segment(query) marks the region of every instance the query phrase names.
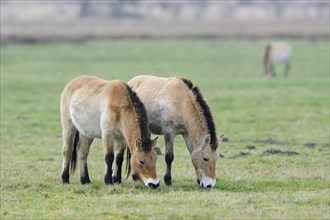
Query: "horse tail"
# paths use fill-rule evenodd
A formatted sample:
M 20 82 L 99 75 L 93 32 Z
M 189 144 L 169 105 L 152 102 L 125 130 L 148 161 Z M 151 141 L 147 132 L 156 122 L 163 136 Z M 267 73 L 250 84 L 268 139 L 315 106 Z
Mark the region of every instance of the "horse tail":
M 72 152 L 70 164 L 70 169 L 72 174 L 74 173 L 76 169 L 77 159 L 77 154 L 79 138 L 79 133 L 77 130 L 74 135 L 73 142 L 72 148 L 73 146 Z
M 264 60 L 263 61 L 264 65 L 267 65 L 270 58 L 269 56 L 270 56 L 271 45 L 269 44 L 267 45 L 266 45 L 264 57 Z
M 126 164 L 125 173 L 126 175 L 124 181 L 127 180 L 131 172 L 131 165 L 130 161 L 131 157 L 131 153 L 128 147 L 127 146 L 126 153 Z

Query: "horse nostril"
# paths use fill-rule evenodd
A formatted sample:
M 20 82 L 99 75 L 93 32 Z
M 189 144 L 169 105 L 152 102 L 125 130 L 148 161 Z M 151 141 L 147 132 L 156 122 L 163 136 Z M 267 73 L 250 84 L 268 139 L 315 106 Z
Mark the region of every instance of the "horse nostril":
M 200 180 L 198 179 L 196 179 L 198 184 L 200 184 Z
M 201 186 L 201 188 L 212 188 L 212 185 L 211 184 L 205 185 L 202 183 Z
M 151 188 L 155 189 L 159 187 L 159 183 L 155 184 L 151 183 L 148 183 L 148 186 Z

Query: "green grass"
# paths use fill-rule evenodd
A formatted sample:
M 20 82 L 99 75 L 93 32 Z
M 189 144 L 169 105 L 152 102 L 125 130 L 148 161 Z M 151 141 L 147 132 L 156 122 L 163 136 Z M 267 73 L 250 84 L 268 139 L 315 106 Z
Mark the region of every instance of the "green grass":
M 329 96 L 329 39 L 287 39 L 294 49 L 292 68 L 289 79 L 283 77 L 281 65 L 277 67 L 278 77 L 267 80 L 261 77 L 263 46 L 272 39 L 242 39 L 236 40 L 222 39 L 136 40 L 94 40 L 84 43 L 29 44 L 11 45 L 1 47 L 1 219 L 116 219 L 120 218 L 135 219 L 253 219 L 257 218 L 276 219 L 330 219 Z M 196 183 L 194 170 L 182 138 L 177 136 L 175 144 L 175 158 L 172 169 L 173 187 L 165 187 L 163 180 L 165 165 L 164 156 L 159 156 L 157 167 L 161 185 L 157 190 L 146 189 L 142 183 L 129 179 L 120 185 L 106 186 L 103 182 L 104 169 L 103 152 L 99 139 L 93 143 L 88 160 L 92 185 L 80 186 L 78 175 L 73 176 L 69 186 L 61 186 L 61 129 L 59 105 L 61 91 L 68 81 L 81 74 L 95 75 L 107 79 L 119 79 L 128 80 L 137 74 L 150 74 L 162 76 L 183 76 L 192 80 L 201 90 L 212 110 L 218 133 L 224 132 L 229 141 L 220 145 L 219 152 L 225 156 L 217 162 L 217 187 L 211 190 L 200 189 Z M 285 153 L 279 154 L 266 154 L 269 149 L 298 152 L 298 155 L 289 156 Z M 160 137 L 158 144 L 164 153 L 164 141 Z M 254 150 L 246 147 L 254 145 Z

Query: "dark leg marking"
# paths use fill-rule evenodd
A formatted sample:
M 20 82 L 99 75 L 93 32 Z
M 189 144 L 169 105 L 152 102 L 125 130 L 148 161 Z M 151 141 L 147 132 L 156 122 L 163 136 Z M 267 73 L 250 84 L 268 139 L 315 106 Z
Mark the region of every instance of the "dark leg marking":
M 167 186 L 172 185 L 171 170 L 171 165 L 174 158 L 173 149 L 173 144 L 175 136 L 173 133 L 166 133 L 164 136 L 166 147 L 165 152 L 166 170 L 164 177 L 164 181 Z
M 123 154 L 118 154 L 116 158 L 117 172 L 113 178 L 113 183 L 118 183 L 118 184 L 122 182 L 121 180 L 122 176 L 121 177 L 122 168 L 123 158 Z
M 84 166 L 84 170 L 83 174 L 80 178 L 81 185 L 82 184 L 90 184 L 91 182 L 89 176 L 87 164 L 87 162 Z
M 167 167 L 166 168 L 166 172 L 164 177 L 164 181 L 166 185 L 172 185 L 171 170 L 171 165 L 174 158 L 174 157 L 173 153 L 166 153 L 165 158 L 166 163 Z
M 106 174 L 104 178 L 104 182 L 107 184 L 113 184 L 112 175 L 112 164 L 114 160 L 114 154 L 112 153 L 110 153 L 105 156 L 105 160 L 107 168 L 106 170 Z
M 64 169 L 62 173 L 62 183 L 65 184 L 69 184 L 70 183 L 69 180 L 69 165 L 67 165 Z

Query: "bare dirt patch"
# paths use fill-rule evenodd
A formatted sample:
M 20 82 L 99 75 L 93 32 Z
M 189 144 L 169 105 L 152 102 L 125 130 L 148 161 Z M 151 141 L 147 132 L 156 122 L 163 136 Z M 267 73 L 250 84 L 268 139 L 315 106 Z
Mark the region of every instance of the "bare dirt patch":
M 308 147 L 306 148 L 314 149 L 316 144 L 317 143 L 305 143 L 304 146 Z
M 277 154 L 291 156 L 299 155 L 301 154 L 295 151 L 284 151 L 272 148 L 269 149 L 263 152 L 263 155 L 268 155 Z
M 245 149 L 252 150 L 256 149 L 256 147 L 252 145 L 249 145 L 245 147 L 247 148 Z

